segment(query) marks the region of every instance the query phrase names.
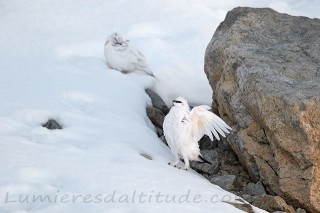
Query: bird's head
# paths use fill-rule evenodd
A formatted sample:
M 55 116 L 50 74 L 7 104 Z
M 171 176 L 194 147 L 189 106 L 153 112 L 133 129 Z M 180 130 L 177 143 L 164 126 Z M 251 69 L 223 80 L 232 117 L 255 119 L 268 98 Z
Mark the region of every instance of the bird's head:
M 118 33 L 116 32 L 112 34 L 111 34 L 107 40 L 105 45 L 107 45 L 109 42 L 112 46 L 119 47 L 127 47 L 128 45 L 129 40 L 124 40 L 122 36 Z
M 188 103 L 186 99 L 182 97 L 177 97 L 177 98 L 173 100 L 173 105 L 179 107 L 189 107 Z

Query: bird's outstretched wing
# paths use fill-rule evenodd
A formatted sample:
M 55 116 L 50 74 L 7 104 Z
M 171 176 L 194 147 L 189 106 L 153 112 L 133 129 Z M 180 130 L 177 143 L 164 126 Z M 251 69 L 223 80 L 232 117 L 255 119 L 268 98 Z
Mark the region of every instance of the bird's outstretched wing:
M 204 135 L 208 135 L 211 140 L 213 140 L 213 134 L 219 141 L 220 139 L 219 134 L 225 137 L 225 133 L 230 133 L 231 127 L 228 126 L 223 120 L 213 113 L 209 111 L 210 107 L 205 105 L 201 105 L 193 108 L 190 113 L 190 119 L 191 117 L 193 135 L 198 142 L 203 136 Z

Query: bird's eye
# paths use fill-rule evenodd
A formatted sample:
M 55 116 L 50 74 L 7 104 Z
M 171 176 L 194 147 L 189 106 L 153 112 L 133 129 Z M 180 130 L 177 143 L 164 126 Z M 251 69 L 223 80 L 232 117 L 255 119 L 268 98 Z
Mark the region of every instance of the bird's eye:
M 177 101 L 175 100 L 172 102 L 177 103 L 183 103 L 181 101 Z

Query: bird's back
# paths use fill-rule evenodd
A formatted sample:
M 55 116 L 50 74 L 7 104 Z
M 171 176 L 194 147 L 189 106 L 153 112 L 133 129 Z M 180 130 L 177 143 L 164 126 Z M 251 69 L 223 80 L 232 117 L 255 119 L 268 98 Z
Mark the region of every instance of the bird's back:
M 146 62 L 145 58 L 141 52 L 127 43 L 126 46 L 117 48 L 117 47 L 112 45 L 112 44 L 107 43 L 105 47 L 105 56 L 108 66 L 112 68 L 120 71 L 131 72 L 138 70 L 147 72 L 151 72 Z

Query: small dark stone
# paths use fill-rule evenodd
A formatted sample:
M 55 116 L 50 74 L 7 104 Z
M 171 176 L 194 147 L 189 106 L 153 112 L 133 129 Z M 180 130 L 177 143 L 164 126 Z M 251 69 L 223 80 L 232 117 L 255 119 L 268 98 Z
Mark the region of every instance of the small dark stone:
M 42 127 L 44 127 L 51 130 L 58 129 L 62 129 L 62 125 L 60 125 L 57 121 L 53 119 L 49 119 L 46 123 L 42 124 Z
M 251 182 L 252 183 L 248 183 L 244 190 L 244 193 L 249 194 L 254 196 L 265 195 L 266 193 L 265 189 L 261 182 L 262 181 L 258 181 L 256 184 Z
M 210 179 L 210 182 L 217 185 L 226 190 L 229 191 L 234 189 L 234 184 L 236 177 L 235 175 L 224 175 L 222 176 L 217 176 Z
M 152 157 L 150 155 L 143 153 L 140 154 L 140 155 L 149 160 L 152 160 Z M 169 165 L 170 165 L 170 164 L 169 163 Z

